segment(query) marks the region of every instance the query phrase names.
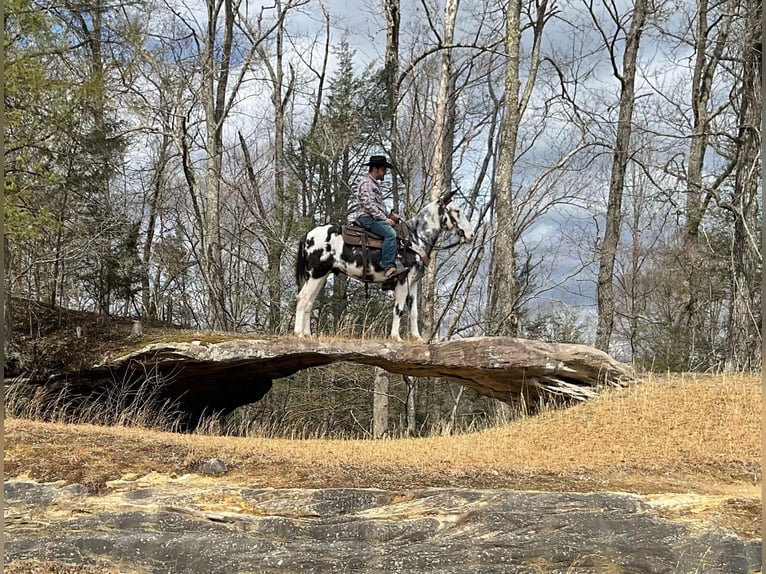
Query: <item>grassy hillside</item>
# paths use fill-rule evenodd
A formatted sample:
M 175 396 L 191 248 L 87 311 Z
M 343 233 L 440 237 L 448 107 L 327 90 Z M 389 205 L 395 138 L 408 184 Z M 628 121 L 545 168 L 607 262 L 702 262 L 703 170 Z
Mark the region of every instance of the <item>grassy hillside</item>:
M 611 391 L 597 399 L 572 408 L 521 419 L 499 428 L 459 436 L 387 440 L 297 440 L 169 434 L 142 429 L 42 423 L 5 418 L 5 476 L 27 475 L 38 480 L 80 482 L 95 490 L 105 489 L 107 481 L 129 476 L 173 476 L 196 471 L 202 461 L 216 456 L 226 461 L 230 472 L 216 479 L 252 487 L 372 487 L 392 489 L 449 486 L 546 490 L 610 490 L 662 496 L 665 512 L 683 517 L 699 518 L 731 527 L 745 537 L 760 537 L 761 432 L 762 392 L 760 377 L 740 374 L 721 376 L 686 376 L 650 377 L 630 388 Z

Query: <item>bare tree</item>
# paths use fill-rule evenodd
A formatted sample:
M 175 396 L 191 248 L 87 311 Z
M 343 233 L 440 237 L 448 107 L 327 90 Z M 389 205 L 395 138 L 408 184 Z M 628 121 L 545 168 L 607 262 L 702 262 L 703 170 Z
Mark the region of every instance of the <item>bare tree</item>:
M 205 30 L 198 30 L 195 24 L 179 15 L 179 20 L 184 23 L 198 50 L 199 80 L 201 87 L 198 93 L 202 111 L 204 126 L 202 134 L 205 161 L 202 177 L 198 176 L 195 166 L 193 145 L 197 135 L 194 129 L 195 109 L 192 103 L 176 137 L 182 159 L 183 169 L 193 208 L 195 222 L 200 244 L 197 250 L 201 273 L 207 292 L 205 311 L 210 329 L 233 329 L 235 322 L 229 304 L 223 253 L 221 220 L 222 214 L 221 198 L 223 181 L 224 129 L 238 100 L 242 86 L 253 64 L 260 45 L 282 24 L 285 11 L 292 5 L 261 8 L 256 25 L 239 10 L 246 8 L 239 0 L 205 0 Z M 278 14 L 263 25 L 265 15 L 276 7 Z M 236 67 L 231 67 L 235 48 L 237 53 Z M 241 42 L 243 36 L 236 31 L 244 31 L 247 42 Z
M 761 234 L 761 211 L 759 204 L 761 173 L 760 159 L 761 147 L 762 83 L 761 0 L 748 0 L 743 3 L 744 15 L 744 32 L 741 42 L 741 94 L 739 99 L 737 144 L 736 151 L 736 171 L 732 202 L 730 208 L 734 217 L 734 233 L 732 247 L 732 298 L 728 330 L 729 350 L 727 360 L 730 369 L 759 370 L 763 361 L 760 352 L 762 345 L 760 280 L 762 271 Z
M 449 190 L 452 178 L 452 160 L 454 140 L 454 96 L 455 80 L 452 59 L 452 47 L 455 26 L 460 0 L 447 0 L 445 4 L 444 19 L 444 31 L 438 42 L 442 46 L 438 90 L 435 106 L 433 146 L 433 158 L 427 171 L 431 176 L 430 199 L 436 200 Z M 435 316 L 435 292 L 436 256 L 430 262 L 422 282 L 422 291 L 423 327 L 428 339 L 436 336 L 434 320 Z
M 167 181 L 169 165 L 172 157 L 172 139 L 170 130 L 164 129 L 160 133 L 157 149 L 156 165 L 150 179 L 147 202 L 146 227 L 141 256 L 142 269 L 141 274 L 142 316 L 153 318 L 158 318 L 157 295 L 156 281 L 159 281 L 159 272 L 154 276 L 155 284 L 153 289 L 151 266 L 154 247 L 157 219 Z M 171 109 L 165 102 L 167 95 L 165 90 L 161 89 L 157 92 L 161 101 L 156 112 L 162 116 L 162 126 L 172 126 Z
M 232 325 L 231 316 L 226 304 L 226 292 L 222 254 L 220 217 L 221 213 L 220 199 L 222 178 L 223 145 L 223 131 L 229 105 L 227 94 L 230 75 L 234 25 L 237 18 L 235 0 L 206 0 L 207 25 L 202 54 L 202 103 L 205 116 L 207 161 L 204 180 L 204 200 L 198 189 L 190 189 L 195 195 L 202 234 L 202 271 L 208 288 L 210 323 L 212 329 L 229 330 Z M 223 7 L 222 38 L 219 37 L 218 19 Z
M 696 287 L 702 283 L 702 276 L 710 272 L 705 260 L 710 258 L 705 243 L 699 236 L 702 223 L 711 201 L 734 167 L 733 159 L 712 183 L 704 182 L 705 162 L 716 128 L 714 121 L 728 108 L 728 101 L 720 105 L 715 103 L 715 80 L 730 34 L 732 21 L 738 0 L 731 0 L 711 6 L 708 0 L 698 0 L 696 4 L 696 23 L 693 41 L 695 53 L 691 92 L 692 121 L 686 179 L 686 198 L 683 240 L 685 281 L 689 286 L 685 309 L 685 322 L 688 333 L 695 333 L 703 328 L 704 302 L 700 300 L 703 296 Z
M 698 0 L 694 41 L 695 58 L 692 78 L 691 101 L 691 110 L 693 114 L 693 121 L 686 178 L 686 198 L 684 233 L 684 243 L 691 248 L 695 248 L 699 238 L 700 227 L 711 198 L 724 179 L 720 178 L 712 185 L 704 185 L 703 178 L 705 158 L 711 136 L 712 122 L 716 115 L 721 113 L 721 109 L 711 109 L 713 94 L 714 80 L 728 40 L 737 0 L 729 0 L 719 7 L 720 11 L 711 15 L 708 0 Z
M 597 290 L 598 318 L 595 346 L 608 352 L 614 323 L 615 307 L 613 289 L 614 267 L 619 243 L 622 218 L 622 205 L 626 168 L 629 160 L 633 110 L 635 102 L 635 81 L 640 39 L 645 26 L 648 7 L 648 0 L 635 0 L 629 29 L 625 30 L 623 20 L 613 4 L 604 2 L 607 13 L 617 31 L 610 34 L 597 14 L 593 2 L 589 0 L 587 6 L 595 26 L 608 50 L 613 73 L 620 83 L 620 95 L 616 137 L 614 147 L 604 236 L 601 242 Z M 625 45 L 620 67 L 617 41 L 623 33 Z
M 288 198 L 286 187 L 285 133 L 286 129 L 286 109 L 291 100 L 295 78 L 295 73 L 291 66 L 291 77 L 286 81 L 284 67 L 284 23 L 285 13 L 281 0 L 276 0 L 275 5 L 275 16 L 278 22 L 276 30 L 274 62 L 272 63 L 263 46 L 259 44 L 259 52 L 271 79 L 271 101 L 274 111 L 274 130 L 273 153 L 274 195 L 271 202 L 272 208 L 271 213 L 262 213 L 261 217 L 267 217 L 267 225 L 270 229 L 267 242 L 269 305 L 269 326 L 272 332 L 277 333 L 281 327 L 282 292 L 281 267 L 282 258 L 291 230 L 295 213 L 292 208 L 295 203 L 294 198 Z
M 389 153 L 395 166 L 399 165 L 398 150 L 398 118 L 399 96 L 399 83 L 398 79 L 399 69 L 400 19 L 401 19 L 400 0 L 384 0 L 384 7 L 386 22 L 386 43 L 384 61 L 384 81 L 386 89 L 388 109 L 390 116 L 388 139 L 390 147 Z M 393 210 L 398 212 L 400 207 L 399 187 L 397 170 L 393 169 L 391 173 L 393 202 Z
M 527 78 L 522 90 L 521 75 L 521 0 L 513 0 L 506 6 L 505 39 L 505 54 L 506 58 L 503 105 L 503 116 L 494 184 L 494 199 L 497 228 L 493 250 L 493 257 L 490 281 L 490 294 L 488 331 L 495 335 L 513 335 L 517 333 L 520 296 L 520 287 L 518 283 L 516 243 L 519 237 L 518 228 L 518 209 L 514 202 L 513 173 L 517 150 L 517 141 L 520 124 L 532 94 L 540 64 L 540 49 L 544 27 L 550 16 L 547 0 L 536 1 L 534 5 L 535 12 L 531 24 L 533 39 Z

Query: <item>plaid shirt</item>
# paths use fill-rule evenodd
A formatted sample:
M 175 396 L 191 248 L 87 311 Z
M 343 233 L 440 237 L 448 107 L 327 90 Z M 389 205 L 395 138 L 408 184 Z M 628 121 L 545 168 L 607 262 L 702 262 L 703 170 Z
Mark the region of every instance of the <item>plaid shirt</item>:
M 375 179 L 369 173 L 362 178 L 357 187 L 357 217 L 362 215 L 367 214 L 378 220 L 384 220 L 388 217 L 387 210 L 380 187 Z

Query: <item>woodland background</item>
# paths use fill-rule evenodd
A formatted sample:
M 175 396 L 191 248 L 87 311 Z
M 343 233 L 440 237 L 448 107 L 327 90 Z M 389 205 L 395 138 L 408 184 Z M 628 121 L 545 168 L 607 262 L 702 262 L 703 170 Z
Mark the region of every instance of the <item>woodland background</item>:
M 502 335 L 594 345 L 641 369 L 664 371 L 754 371 L 761 368 L 761 0 L 510 0 L 387 0 L 345 4 L 340 0 L 275 0 L 269 3 L 222 0 L 51 1 L 7 0 L 4 21 L 5 187 L 5 345 L 12 353 L 15 324 L 36 304 L 94 313 L 105 320 L 133 318 L 193 329 L 281 335 L 291 333 L 296 289 L 293 266 L 298 238 L 316 224 L 345 221 L 353 210 L 353 183 L 370 154 L 385 153 L 397 167 L 386 181 L 392 206 L 409 217 L 444 190 L 459 188 L 457 198 L 478 230 L 472 246 L 438 252 L 425 278 L 421 304 L 424 334 L 437 338 Z M 371 374 L 338 367 L 301 377 L 270 394 L 260 407 L 264 425 L 300 413 L 290 424 L 300 429 L 309 410 L 321 409 L 322 429 L 338 428 L 337 412 L 349 430 L 361 425 L 349 397 L 372 386 Z M 317 305 L 316 332 L 343 336 L 385 336 L 390 320 L 390 295 L 340 276 L 332 280 Z M 439 382 L 418 391 L 405 380 L 398 391 L 402 427 L 435 426 L 491 416 L 494 405 Z

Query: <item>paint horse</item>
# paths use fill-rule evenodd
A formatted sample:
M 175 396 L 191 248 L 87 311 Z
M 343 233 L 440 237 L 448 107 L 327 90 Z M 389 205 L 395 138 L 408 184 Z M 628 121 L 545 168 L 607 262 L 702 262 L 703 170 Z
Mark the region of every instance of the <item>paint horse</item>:
M 405 222 L 409 231 L 407 247 L 402 256 L 402 271 L 392 279 L 386 279 L 380 265 L 381 249 L 369 248 L 365 257 L 361 246 L 348 245 L 343 241 L 341 226 L 331 224 L 319 226 L 308 232 L 299 242 L 296 264 L 296 278 L 299 289 L 297 300 L 294 332 L 298 337 L 311 336 L 310 322 L 312 308 L 316 298 L 323 288 L 330 273 L 343 273 L 350 277 L 373 283 L 393 283 L 395 298 L 390 337 L 400 341 L 400 320 L 406 308 L 409 309 L 410 333 L 413 338 L 422 340 L 419 332 L 417 303 L 418 285 L 422 277 L 430 255 L 441 233 L 448 232 L 458 237 L 461 244 L 473 240 L 474 231 L 469 221 L 456 204 L 445 197 L 429 203 L 412 219 Z

